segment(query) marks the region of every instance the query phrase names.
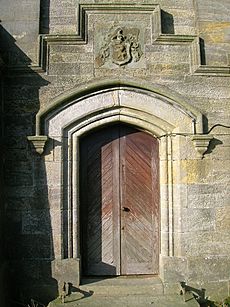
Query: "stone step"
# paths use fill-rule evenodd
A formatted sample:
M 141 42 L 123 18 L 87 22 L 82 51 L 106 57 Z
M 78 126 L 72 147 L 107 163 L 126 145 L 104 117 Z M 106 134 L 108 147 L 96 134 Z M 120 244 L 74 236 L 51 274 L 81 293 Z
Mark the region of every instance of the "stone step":
M 143 295 L 136 295 L 116 296 L 118 297 L 112 296 L 98 296 L 93 294 L 92 296 L 86 297 L 75 294 L 72 294 L 70 297 L 66 298 L 64 305 L 59 298 L 49 304 L 48 307 L 76 307 L 80 306 L 99 307 L 133 307 L 155 306 L 156 307 L 198 307 L 199 305 L 195 299 L 191 299 L 185 303 L 180 295 L 165 295 L 157 297 L 153 296 Z
M 157 277 L 122 277 L 101 279 L 93 278 L 83 279 L 80 288 L 71 287 L 71 294 L 65 298 L 65 303 L 62 303 L 60 297 L 50 303 L 47 307 L 62 307 L 66 305 L 68 307 L 87 306 L 109 307 L 117 306 L 124 307 L 142 307 L 146 306 L 165 307 L 180 307 L 184 306 L 191 307 L 198 307 L 199 305 L 193 297 L 190 297 L 188 301 L 184 303 L 183 296 L 179 296 L 179 293 L 164 295 L 162 281 Z
M 157 296 L 159 295 L 163 295 L 163 285 L 161 281 L 158 277 L 144 277 L 140 278 L 132 277 L 116 277 L 118 278 L 96 279 L 83 279 L 80 289 L 88 292 L 93 291 L 97 295 L 119 296 L 132 295 L 136 295 L 140 294 L 145 295 L 153 295 Z

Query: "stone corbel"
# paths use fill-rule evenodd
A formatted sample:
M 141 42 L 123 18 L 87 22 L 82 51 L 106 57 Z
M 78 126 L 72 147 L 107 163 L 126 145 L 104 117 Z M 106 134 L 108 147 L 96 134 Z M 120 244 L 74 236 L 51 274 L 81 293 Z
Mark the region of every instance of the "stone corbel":
M 210 142 L 213 138 L 213 136 L 212 135 L 202 134 L 196 134 L 191 137 L 193 144 L 197 152 L 197 157 L 201 159 L 202 159 L 204 155 L 208 148 Z
M 37 135 L 33 136 L 28 136 L 27 138 L 33 145 L 36 152 L 41 155 L 44 151 L 44 148 L 47 141 L 48 140 L 48 136 L 42 135 Z

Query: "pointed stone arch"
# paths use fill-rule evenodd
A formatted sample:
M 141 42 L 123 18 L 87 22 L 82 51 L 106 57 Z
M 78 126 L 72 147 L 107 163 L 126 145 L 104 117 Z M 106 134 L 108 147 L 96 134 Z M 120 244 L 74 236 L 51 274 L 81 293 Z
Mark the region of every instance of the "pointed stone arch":
M 181 217 L 180 208 L 186 205 L 186 200 L 183 196 L 186 189 L 185 171 L 181 172 L 181 162 L 190 155 L 195 159 L 195 153 L 190 136 L 203 133 L 202 114 L 180 95 L 162 86 L 156 87 L 143 81 L 114 79 L 94 82 L 83 85 L 71 90 L 56 98 L 45 108 L 39 111 L 36 118 L 36 138 L 49 138 L 54 146 L 54 153 L 51 159 L 45 156 L 47 167 L 47 183 L 54 186 L 60 198 L 55 204 L 62 227 L 59 234 L 59 238 L 54 250 L 56 258 L 65 263 L 69 261 L 73 276 L 75 276 L 75 284 L 80 282 L 76 278 L 80 275 L 79 220 L 79 141 L 81 136 L 99 127 L 118 122 L 129 124 L 158 138 L 160 147 L 160 190 L 161 234 L 160 277 L 164 278 L 164 260 L 168 257 L 175 257 L 182 256 L 180 250 L 180 235 L 181 231 L 179 222 Z
M 62 94 L 49 103 L 45 108 L 40 110 L 36 117 L 36 135 L 44 134 L 47 129 L 47 123 L 56 116 L 61 116 L 66 113 L 66 110 L 70 108 L 77 113 L 83 109 L 84 109 L 80 117 L 90 116 L 94 113 L 100 112 L 105 109 L 116 109 L 129 108 L 138 112 L 149 113 L 160 119 L 164 118 L 165 122 L 170 123 L 170 116 L 171 118 L 172 122 L 175 114 L 181 117 L 187 117 L 191 122 L 190 128 L 193 130 L 192 133 L 203 133 L 202 114 L 197 109 L 187 102 L 185 98 L 165 87 L 152 85 L 147 82 L 134 79 L 130 80 L 113 79 L 111 80 L 104 80 L 94 81 L 77 87 Z M 180 117 L 180 123 L 175 123 L 173 126 L 182 128 Z M 91 107 L 86 106 L 86 102 L 91 102 Z M 75 120 L 79 119 L 76 115 Z M 82 105 L 84 100 L 84 108 Z

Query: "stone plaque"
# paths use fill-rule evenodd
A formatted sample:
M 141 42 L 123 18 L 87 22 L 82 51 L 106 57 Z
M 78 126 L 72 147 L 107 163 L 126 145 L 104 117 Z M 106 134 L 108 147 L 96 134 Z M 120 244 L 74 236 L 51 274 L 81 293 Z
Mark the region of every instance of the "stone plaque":
M 96 58 L 96 65 L 99 67 L 103 66 L 107 62 L 111 62 L 119 66 L 127 65 L 127 64 L 139 61 L 142 55 L 141 47 L 139 41 L 139 30 L 134 28 L 126 28 L 118 27 L 110 31 L 107 36 L 103 39 L 103 43 L 100 49 L 99 53 Z

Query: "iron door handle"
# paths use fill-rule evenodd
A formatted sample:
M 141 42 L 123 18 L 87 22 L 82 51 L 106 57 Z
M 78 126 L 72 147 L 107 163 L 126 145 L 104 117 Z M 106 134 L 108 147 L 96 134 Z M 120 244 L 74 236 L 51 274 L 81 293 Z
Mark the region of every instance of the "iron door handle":
M 122 207 L 122 211 L 126 212 L 130 212 L 130 209 L 127 207 Z

